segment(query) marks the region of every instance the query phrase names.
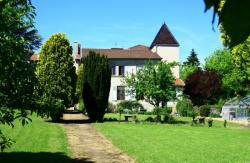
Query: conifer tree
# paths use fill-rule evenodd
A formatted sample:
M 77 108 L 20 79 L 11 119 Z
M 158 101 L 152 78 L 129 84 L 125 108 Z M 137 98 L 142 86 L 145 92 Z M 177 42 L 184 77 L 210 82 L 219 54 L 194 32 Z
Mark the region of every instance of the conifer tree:
M 199 67 L 200 65 L 200 63 L 198 59 L 197 55 L 194 50 L 195 49 L 192 49 L 191 54 L 188 56 L 187 61 L 183 63 L 185 66 L 194 66 Z
M 105 113 L 105 111 L 108 105 L 108 101 L 110 88 L 111 78 L 111 70 L 108 59 L 104 56 L 98 53 L 96 53 L 92 51 L 90 51 L 88 55 L 85 59 L 83 63 L 84 64 L 83 81 L 83 91 L 82 95 L 86 110 L 91 121 L 102 121 Z

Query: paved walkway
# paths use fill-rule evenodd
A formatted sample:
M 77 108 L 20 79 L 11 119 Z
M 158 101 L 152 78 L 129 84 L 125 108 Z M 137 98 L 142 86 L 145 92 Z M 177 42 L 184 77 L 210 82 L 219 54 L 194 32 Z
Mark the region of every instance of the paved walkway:
M 82 162 L 110 163 L 132 163 L 135 161 L 134 160 L 130 158 L 130 157 L 123 153 L 117 148 L 101 134 L 97 132 L 90 122 L 89 124 L 87 119 L 88 118 L 81 114 L 73 113 L 75 114 L 64 114 L 64 125 L 66 129 L 68 140 L 68 142 L 72 155 L 71 155 L 73 159 L 81 160 L 85 160 Z

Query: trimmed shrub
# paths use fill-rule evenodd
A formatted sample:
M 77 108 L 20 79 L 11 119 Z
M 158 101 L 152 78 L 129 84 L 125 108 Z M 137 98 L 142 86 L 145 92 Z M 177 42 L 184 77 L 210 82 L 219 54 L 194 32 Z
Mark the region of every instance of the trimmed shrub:
M 90 51 L 88 55 L 84 60 L 83 62 L 84 66 L 83 75 L 83 86 L 82 95 L 86 110 L 91 121 L 94 122 L 99 121 L 103 122 L 103 117 L 108 106 L 108 101 L 110 88 L 111 80 L 111 68 L 109 64 L 109 62 L 106 56 L 100 54 L 93 51 Z
M 185 98 L 185 99 L 178 101 L 177 106 L 176 104 L 176 108 L 178 112 L 181 116 L 187 117 L 188 116 L 192 116 L 193 109 L 193 105 L 191 100 Z
M 163 121 L 164 123 L 168 123 L 171 124 L 174 120 L 173 116 L 170 114 L 165 114 L 163 117 Z
M 123 101 L 121 101 L 118 105 L 117 103 L 117 107 L 118 107 L 122 108 L 123 112 L 126 108 L 130 113 L 137 113 L 142 110 L 144 110 L 143 106 L 137 101 L 125 100 Z
M 208 123 L 208 127 L 212 127 L 213 123 L 213 119 L 211 118 L 210 117 L 207 121 Z
M 155 121 L 153 117 L 150 116 L 146 118 L 145 121 L 148 122 L 154 122 Z
M 227 126 L 227 120 L 224 120 L 224 121 L 223 125 L 225 129 Z
M 199 107 L 200 115 L 201 116 L 205 117 L 209 116 L 210 112 L 210 105 L 203 105 Z
M 154 112 L 152 113 L 156 115 L 155 120 L 157 122 L 161 122 L 161 118 L 163 115 L 164 120 L 162 121 L 169 123 L 172 118 L 170 117 L 173 117 L 169 114 L 172 112 L 172 108 L 170 107 L 155 107 L 153 111 Z

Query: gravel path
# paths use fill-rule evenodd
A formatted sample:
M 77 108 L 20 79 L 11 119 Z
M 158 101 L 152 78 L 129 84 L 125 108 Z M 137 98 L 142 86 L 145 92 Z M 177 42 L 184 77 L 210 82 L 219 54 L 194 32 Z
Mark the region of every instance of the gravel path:
M 87 118 L 81 114 L 64 114 L 64 125 L 66 129 L 68 140 L 68 142 L 72 155 L 71 155 L 73 159 L 82 160 L 85 162 L 108 163 L 132 163 L 135 161 L 134 160 L 130 158 L 130 157 L 123 153 L 117 148 L 108 140 L 93 127 L 91 123 L 88 123 Z

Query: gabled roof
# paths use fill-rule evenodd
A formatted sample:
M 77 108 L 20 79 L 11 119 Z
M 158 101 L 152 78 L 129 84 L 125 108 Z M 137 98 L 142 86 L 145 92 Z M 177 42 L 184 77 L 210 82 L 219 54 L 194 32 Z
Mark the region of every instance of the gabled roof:
M 146 59 L 159 60 L 163 59 L 156 53 L 154 53 L 147 47 L 142 45 L 138 45 L 133 47 L 132 47 L 128 49 L 117 48 L 105 49 L 99 49 L 83 48 L 82 50 L 83 58 L 84 58 L 88 55 L 89 51 L 93 51 L 97 53 L 103 54 L 103 55 L 107 56 L 108 59 Z
M 151 50 L 155 45 L 166 45 L 175 46 L 179 46 L 179 44 L 168 28 L 166 24 L 164 23 L 161 27 L 153 41 L 150 47 Z

